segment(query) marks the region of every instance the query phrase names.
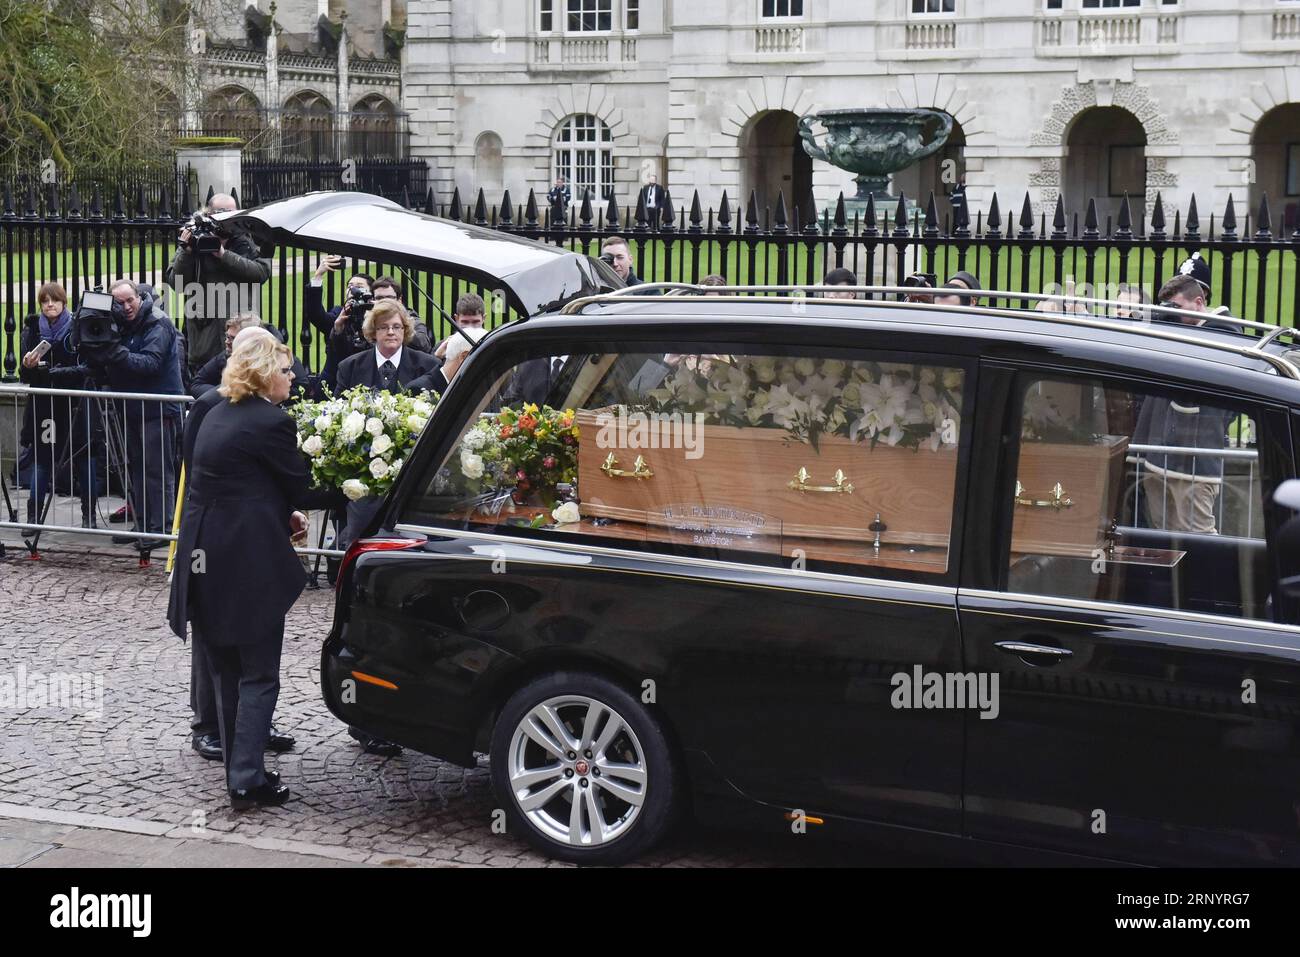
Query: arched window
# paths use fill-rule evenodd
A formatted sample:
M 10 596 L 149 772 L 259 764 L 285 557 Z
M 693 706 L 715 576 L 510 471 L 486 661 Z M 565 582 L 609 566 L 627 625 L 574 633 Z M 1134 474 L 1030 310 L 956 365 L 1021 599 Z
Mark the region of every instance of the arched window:
M 358 158 L 377 158 L 396 159 L 398 154 L 396 109 L 390 101 L 381 95 L 373 94 L 356 103 L 350 121 L 351 155 Z
M 565 119 L 557 128 L 553 141 L 553 178 L 563 176 L 569 184 L 572 203 L 580 203 L 585 195 L 590 195 L 593 203 L 605 201 L 612 195 L 614 186 L 614 169 L 611 131 L 603 121 L 591 114 L 575 114 Z
M 501 136 L 491 131 L 485 131 L 476 139 L 474 167 L 475 187 L 482 188 L 489 197 L 502 191 L 504 178 L 503 147 Z
M 236 86 L 228 86 L 211 93 L 205 103 L 202 118 L 202 127 L 205 135 L 218 136 L 237 136 L 249 143 L 255 140 L 264 127 L 261 105 L 252 91 Z
M 334 138 L 334 118 L 331 104 L 316 92 L 304 91 L 293 96 L 286 102 L 282 116 L 283 151 L 286 156 L 310 160 L 335 159 Z

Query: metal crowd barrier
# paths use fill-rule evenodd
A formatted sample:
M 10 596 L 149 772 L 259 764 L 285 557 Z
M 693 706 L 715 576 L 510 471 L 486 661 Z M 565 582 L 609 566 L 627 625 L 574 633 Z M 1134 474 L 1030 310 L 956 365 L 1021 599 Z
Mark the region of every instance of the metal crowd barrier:
M 180 493 L 183 422 L 194 397 L 91 389 L 62 389 L 0 384 L 0 532 L 12 528 L 33 558 L 39 557 L 40 542 L 50 533 L 98 541 L 111 537 L 132 548 L 146 565 L 153 550 L 166 549 L 176 540 L 177 497 Z M 326 547 L 329 524 L 323 512 L 308 513 L 317 545 L 295 549 L 303 556 L 342 557 L 343 551 Z M 5 554 L 4 536 L 0 533 L 0 558 Z

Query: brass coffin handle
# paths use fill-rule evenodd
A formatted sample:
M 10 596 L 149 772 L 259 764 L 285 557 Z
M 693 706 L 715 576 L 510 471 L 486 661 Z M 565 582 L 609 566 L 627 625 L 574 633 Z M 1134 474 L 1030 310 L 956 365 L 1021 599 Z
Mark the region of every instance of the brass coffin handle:
M 1015 504 L 1029 507 L 1050 508 L 1058 511 L 1062 509 L 1072 507 L 1073 503 L 1067 495 L 1059 482 L 1055 484 L 1048 494 L 1051 497 L 1039 498 L 1031 494 L 1027 496 L 1023 485 L 1017 480 L 1015 491 Z
M 633 465 L 633 469 L 629 471 L 618 468 L 618 460 L 612 451 L 604 461 L 600 468 L 608 476 L 612 478 L 618 478 L 622 477 L 638 479 L 648 479 L 654 477 L 654 472 L 650 469 L 642 456 L 637 456 Z
M 788 488 L 801 492 L 837 493 L 852 494 L 855 487 L 848 481 L 842 470 L 837 469 L 833 477 L 834 485 L 826 486 L 808 485 L 810 476 L 806 468 L 801 467 L 795 477 L 788 484 Z

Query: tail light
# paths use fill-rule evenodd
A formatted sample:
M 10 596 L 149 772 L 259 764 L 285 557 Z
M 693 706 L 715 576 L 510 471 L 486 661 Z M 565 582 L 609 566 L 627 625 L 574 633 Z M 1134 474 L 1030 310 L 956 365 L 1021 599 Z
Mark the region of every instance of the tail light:
M 424 539 L 400 538 L 372 538 L 354 541 L 346 552 L 340 563 L 335 582 L 336 593 L 340 592 L 346 570 L 359 555 L 365 552 L 387 551 L 404 549 L 419 546 L 425 544 Z

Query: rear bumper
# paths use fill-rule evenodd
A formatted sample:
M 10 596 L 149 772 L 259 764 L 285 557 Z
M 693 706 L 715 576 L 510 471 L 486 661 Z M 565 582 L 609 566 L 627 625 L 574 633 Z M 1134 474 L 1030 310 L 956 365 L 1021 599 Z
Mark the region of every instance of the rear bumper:
M 383 668 L 367 671 L 366 662 L 345 645 L 337 635 L 331 635 L 322 647 L 321 666 L 321 686 L 322 696 L 330 712 L 346 724 L 368 734 L 465 767 L 473 767 L 477 764 L 473 744 L 473 732 L 430 726 L 427 720 L 412 720 L 410 702 L 401 699 L 402 690 L 395 691 L 356 679 L 352 672 L 357 671 L 387 678 Z

